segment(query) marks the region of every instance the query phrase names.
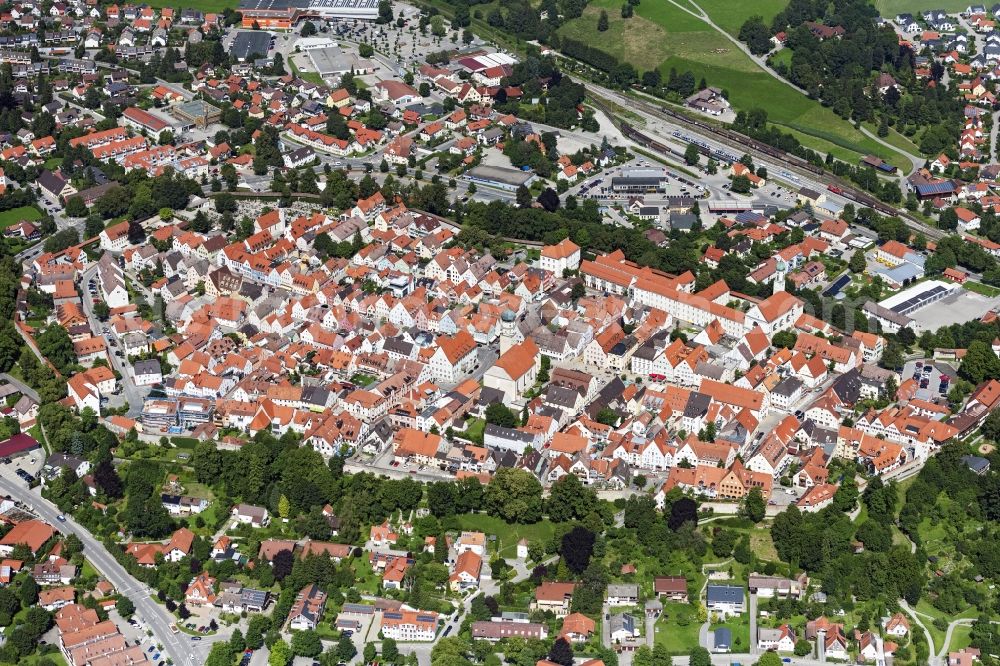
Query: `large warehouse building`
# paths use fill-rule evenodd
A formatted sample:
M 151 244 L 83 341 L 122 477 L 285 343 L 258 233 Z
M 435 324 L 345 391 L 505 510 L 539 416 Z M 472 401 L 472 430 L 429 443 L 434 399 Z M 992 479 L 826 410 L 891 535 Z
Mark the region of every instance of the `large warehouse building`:
M 378 15 L 378 0 L 241 0 L 239 8 L 243 18 L 242 24 L 244 28 L 258 27 L 262 29 L 286 30 L 291 28 L 301 19 L 313 18 L 326 19 L 342 19 L 375 20 Z

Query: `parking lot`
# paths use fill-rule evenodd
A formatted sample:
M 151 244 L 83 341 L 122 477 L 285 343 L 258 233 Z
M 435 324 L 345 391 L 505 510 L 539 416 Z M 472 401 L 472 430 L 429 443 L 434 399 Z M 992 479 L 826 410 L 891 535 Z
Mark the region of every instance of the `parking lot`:
M 902 381 L 913 379 L 918 382 L 918 389 L 915 397 L 922 400 L 933 401 L 945 397 L 957 376 L 956 371 L 949 365 L 939 362 L 933 362 L 926 360 L 908 361 L 904 366 Z
M 941 327 L 957 323 L 964 323 L 981 317 L 992 309 L 1000 306 L 1000 297 L 989 297 L 964 289 L 958 289 L 952 294 L 928 306 L 915 311 L 909 315 L 917 324 L 921 330 L 935 330 Z
M 18 468 L 33 477 L 38 478 L 39 473 L 44 463 L 45 455 L 43 449 L 39 448 L 13 457 L 0 459 L 0 474 L 10 479 L 18 480 L 19 476 L 17 473 Z

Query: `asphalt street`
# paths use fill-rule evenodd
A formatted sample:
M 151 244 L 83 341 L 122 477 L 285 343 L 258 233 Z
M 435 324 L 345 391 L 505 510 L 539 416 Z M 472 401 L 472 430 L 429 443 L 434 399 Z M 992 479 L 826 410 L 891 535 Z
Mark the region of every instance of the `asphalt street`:
M 176 621 L 165 609 L 153 600 L 150 589 L 133 578 L 126 570 L 90 532 L 75 522 L 71 516 L 65 516 L 65 521 L 59 521 L 60 510 L 35 491 L 30 491 L 22 484 L 0 476 L 0 491 L 26 504 L 32 512 L 64 534 L 75 534 L 83 544 L 85 556 L 95 567 L 119 592 L 132 600 L 135 605 L 137 617 L 148 626 L 157 642 L 162 645 L 162 654 L 180 666 L 202 664 L 209 649 L 213 637 L 205 637 L 198 647 L 198 655 L 194 651 L 187 635 L 182 633 L 174 634 L 169 627 Z

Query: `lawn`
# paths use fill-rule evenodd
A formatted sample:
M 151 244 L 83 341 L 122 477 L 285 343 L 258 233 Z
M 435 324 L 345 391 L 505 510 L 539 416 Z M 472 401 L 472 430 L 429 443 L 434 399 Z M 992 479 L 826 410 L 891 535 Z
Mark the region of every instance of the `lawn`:
M 989 297 L 1000 295 L 1000 290 L 995 287 L 974 281 L 967 281 L 962 285 L 965 289 L 975 293 Z
M 45 169 L 53 170 L 62 165 L 63 159 L 62 157 L 51 157 L 45 161 L 43 165 Z
M 494 546 L 503 557 L 515 557 L 517 543 L 521 538 L 525 538 L 530 542 L 540 541 L 545 542 L 550 539 L 555 529 L 555 525 L 546 519 L 533 524 L 509 524 L 499 518 L 482 514 L 469 514 L 456 517 L 458 523 L 462 530 L 474 530 L 484 532 L 488 537 L 495 536 L 497 540 Z
M 25 206 L 0 212 L 0 229 L 4 229 L 24 220 L 32 221 L 41 219 L 43 215 L 38 209 L 33 206 Z
M 697 620 L 696 611 L 691 605 L 674 602 L 664 602 L 664 611 L 660 619 L 656 622 L 654 639 L 654 643 L 664 645 L 670 654 L 689 654 L 692 649 L 698 646 L 700 625 Z M 679 615 L 686 615 L 688 619 L 685 625 L 678 624 L 677 619 Z
M 920 149 L 912 139 L 900 133 L 895 128 L 889 127 L 889 134 L 883 140 L 902 150 L 915 155 L 920 155 Z M 878 125 L 875 123 L 863 123 L 865 128 L 874 134 L 878 131 Z
M 570 21 L 560 28 L 560 35 L 591 44 L 597 44 L 620 60 L 632 64 L 641 72 L 658 68 L 666 80 L 672 69 L 678 72 L 691 71 L 698 81 L 704 76 L 708 84 L 727 90 L 736 109 L 762 108 L 767 111 L 769 119 L 787 130 L 797 130 L 797 137 L 808 147 L 825 152 L 833 152 L 835 156 L 853 164 L 865 154 L 874 154 L 900 167 L 909 163 L 902 156 L 867 137 L 849 123 L 793 87 L 776 79 L 761 69 L 735 45 L 701 20 L 668 2 L 639 4 L 634 17 L 628 20 L 620 18 L 620 4 L 611 0 L 592 0 L 581 17 Z M 747 16 L 754 13 L 772 16 L 783 3 L 778 0 L 763 0 L 753 3 L 732 3 L 725 0 L 707 0 L 705 9 L 724 30 L 738 29 Z M 602 34 L 595 30 L 601 10 L 608 12 L 609 29 Z
M 484 419 L 475 418 L 468 419 L 465 432 L 458 435 L 472 442 L 482 445 L 484 440 L 484 432 L 486 423 Z
M 294 75 L 307 82 L 313 83 L 317 85 L 326 85 L 322 77 L 318 72 L 312 71 L 301 71 L 296 65 L 293 58 L 289 58 L 287 61 L 289 64 Z
M 735 617 L 728 618 L 724 623 L 713 624 L 711 628 L 713 631 L 721 627 L 726 627 L 730 629 L 732 633 L 732 652 L 743 652 L 750 644 L 749 614 L 742 614 Z
M 22 659 L 17 662 L 18 666 L 36 666 L 43 659 L 47 659 L 56 666 L 66 666 L 66 661 L 60 652 L 56 651 L 43 655 L 31 655 Z M 6 662 L 0 662 L 4 666 L 6 666 Z
M 373 376 L 361 373 L 355 373 L 350 379 L 351 383 L 363 387 L 367 386 L 377 380 L 377 378 Z
M 755 528 L 750 533 L 750 544 L 752 552 L 756 554 L 761 559 L 775 562 L 780 561 L 771 537 L 770 529 L 766 528 Z

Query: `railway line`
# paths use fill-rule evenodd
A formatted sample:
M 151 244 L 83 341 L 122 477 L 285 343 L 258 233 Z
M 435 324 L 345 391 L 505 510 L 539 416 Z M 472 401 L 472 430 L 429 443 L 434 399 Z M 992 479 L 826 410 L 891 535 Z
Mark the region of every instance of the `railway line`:
M 696 132 L 709 135 L 717 143 L 740 151 L 740 156 L 711 146 L 707 142 L 675 132 L 677 139 L 696 145 L 702 155 L 730 164 L 738 160 L 742 153 L 777 160 L 790 171 L 796 171 L 808 178 L 819 183 L 831 192 L 884 215 L 899 216 L 910 229 L 921 233 L 930 240 L 939 240 L 946 235 L 943 231 L 927 225 L 909 215 L 906 211 L 894 208 L 835 176 L 799 157 L 734 131 L 692 118 L 682 113 L 629 97 L 629 103 L 642 112 Z M 591 94 L 592 104 L 607 115 L 612 122 L 619 127 L 625 137 L 654 152 L 683 159 L 683 154 L 642 132 L 630 123 L 618 117 L 605 101 Z M 794 181 L 799 180 L 795 175 L 786 174 Z

